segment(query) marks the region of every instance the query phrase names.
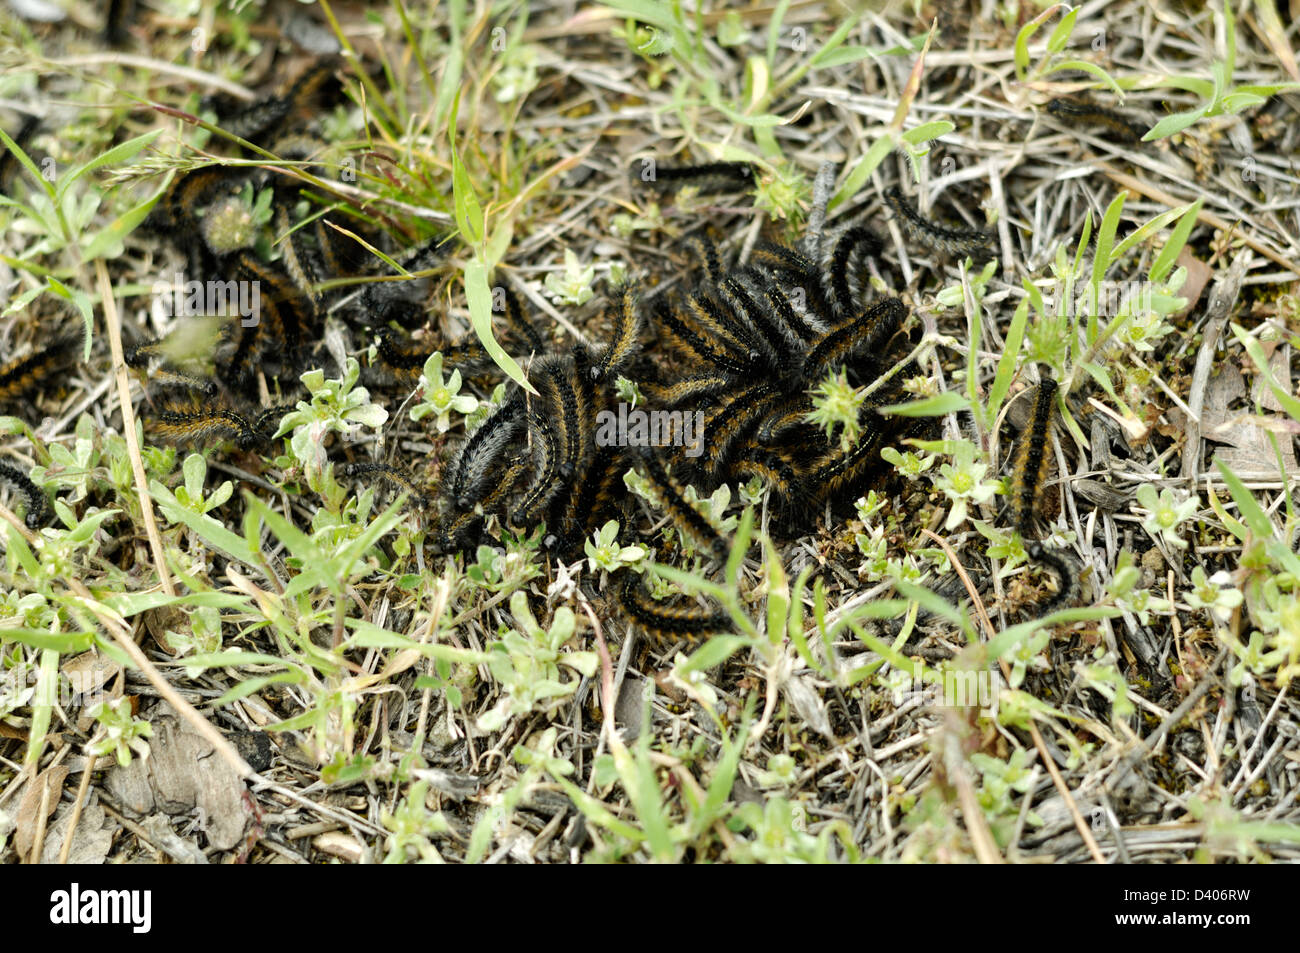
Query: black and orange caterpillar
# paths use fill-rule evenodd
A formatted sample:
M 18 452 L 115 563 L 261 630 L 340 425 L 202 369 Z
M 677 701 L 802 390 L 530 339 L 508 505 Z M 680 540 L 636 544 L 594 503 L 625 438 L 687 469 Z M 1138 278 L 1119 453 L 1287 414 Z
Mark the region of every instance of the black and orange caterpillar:
M 1044 375 L 1034 393 L 1032 407 L 1014 456 L 1010 494 L 1010 508 L 1015 528 L 1026 541 L 1024 550 L 1031 560 L 1049 570 L 1056 580 L 1056 592 L 1049 599 L 1037 603 L 1034 608 L 1038 614 L 1047 614 L 1075 601 L 1079 592 L 1079 567 L 1074 557 L 1059 549 L 1032 538 L 1043 499 L 1042 487 L 1050 471 L 1049 441 L 1059 387 L 1054 378 Z

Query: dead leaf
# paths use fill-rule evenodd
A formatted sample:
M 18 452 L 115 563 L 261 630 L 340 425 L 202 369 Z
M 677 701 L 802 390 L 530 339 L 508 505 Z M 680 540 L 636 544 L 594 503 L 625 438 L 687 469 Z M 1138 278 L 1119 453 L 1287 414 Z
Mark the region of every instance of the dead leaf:
M 154 733 L 150 741 L 151 755 L 146 763 L 135 758 L 125 769 L 115 764 L 105 778 L 105 787 L 127 808 L 139 816 L 156 809 L 171 815 L 186 815 L 198 810 L 201 829 L 205 832 L 211 845 L 222 850 L 232 849 L 242 841 L 249 820 L 241 799 L 245 788 L 239 777 L 226 761 L 215 754 L 214 749 L 165 703 L 160 703 L 150 715 Z
M 1249 400 L 1244 376 L 1236 365 L 1226 365 L 1208 382 L 1201 418 L 1201 434 L 1206 440 L 1228 445 L 1215 451 L 1215 458 L 1243 479 L 1271 479 L 1279 477 L 1279 458 L 1269 434 L 1279 434 L 1277 441 L 1281 454 L 1281 467 L 1290 474 L 1297 466 L 1292 436 L 1296 423 L 1279 414 L 1257 415 L 1243 412 L 1243 407 Z M 1251 397 L 1259 400 L 1262 406 L 1280 409 L 1275 397 L 1260 378 L 1256 380 Z M 1269 361 L 1274 374 L 1289 373 L 1280 349 Z
M 62 673 L 67 677 L 75 694 L 82 695 L 99 691 L 121 671 L 121 666 L 108 657 L 92 650 L 67 660 L 61 667 Z
M 68 864 L 103 864 L 112 845 L 115 825 L 110 822 L 92 790 L 78 819 L 67 860 Z M 57 864 L 74 810 L 73 803 L 65 803 L 61 807 L 53 824 L 48 828 L 42 851 L 41 863 L 46 864 Z
M 1187 268 L 1187 278 L 1177 295 L 1187 298 L 1187 305 L 1173 317 L 1178 318 L 1188 315 L 1197 305 L 1213 272 L 1212 268 L 1198 257 L 1189 247 L 1184 246 L 1176 260 L 1176 265 Z
M 784 684 L 785 693 L 802 720 L 832 742 L 836 740 L 823 704 L 820 698 L 804 678 L 793 674 Z
M 176 652 L 167 635 L 169 630 L 184 633 L 192 632 L 189 615 L 177 606 L 164 606 L 159 608 L 148 610 L 143 613 L 143 619 L 146 629 L 161 648 L 173 656 Z
M 58 808 L 63 787 L 70 771 L 65 765 L 56 765 L 39 774 L 27 787 L 17 813 L 14 846 L 21 857 L 28 857 L 35 843 L 36 832 L 39 825 L 40 808 L 44 792 L 48 787 L 48 797 L 45 814 L 47 818 Z
M 623 680 L 615 705 L 615 723 L 623 726 L 623 737 L 626 742 L 633 742 L 640 734 L 643 727 L 644 708 L 647 697 L 653 698 L 654 690 L 654 683 L 648 679 L 643 680 L 629 674 Z

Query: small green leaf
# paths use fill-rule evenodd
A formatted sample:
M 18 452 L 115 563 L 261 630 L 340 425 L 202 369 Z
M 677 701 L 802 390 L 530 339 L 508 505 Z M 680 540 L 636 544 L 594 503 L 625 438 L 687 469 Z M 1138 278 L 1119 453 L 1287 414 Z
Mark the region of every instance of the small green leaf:
M 464 279 L 472 326 L 482 344 L 497 365 L 513 380 L 530 393 L 537 394 L 536 390 L 527 380 L 522 370 L 512 357 L 504 351 L 492 334 L 492 295 L 488 280 L 488 270 L 483 262 L 476 258 L 465 263 Z
M 880 413 L 910 417 L 919 417 L 942 416 L 967 409 L 970 405 L 970 401 L 957 391 L 949 391 L 937 395 L 903 403 L 883 406 L 877 409 Z

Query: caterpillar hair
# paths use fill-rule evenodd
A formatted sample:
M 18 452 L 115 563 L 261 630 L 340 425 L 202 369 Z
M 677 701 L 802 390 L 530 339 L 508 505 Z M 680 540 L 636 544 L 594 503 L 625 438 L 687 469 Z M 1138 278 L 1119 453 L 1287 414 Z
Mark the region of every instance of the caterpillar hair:
M 106 44 L 113 47 L 120 47 L 126 44 L 129 39 L 129 26 L 134 18 L 136 5 L 135 0 L 109 0 L 105 23 L 104 36 Z
M 521 413 L 523 402 L 516 393 L 488 416 L 466 440 L 450 470 L 450 475 L 446 482 L 449 498 L 461 509 L 471 508 L 492 475 L 493 467 L 525 424 Z
M 637 304 L 636 286 L 630 282 L 616 289 L 617 302 L 608 310 L 613 319 L 614 331 L 612 340 L 602 355 L 598 367 L 598 378 L 604 380 L 620 373 L 627 364 L 636 348 L 638 334 L 640 330 L 640 316 Z
M 684 239 L 680 244 L 689 261 L 702 263 L 706 278 L 711 281 L 716 281 L 722 276 L 722 269 L 717 247 L 713 241 L 707 237 L 698 235 L 692 235 Z
M 534 363 L 530 377 L 544 399 L 544 409 L 557 430 L 560 460 L 557 472 L 563 480 L 571 479 L 575 474 L 582 448 L 579 437 L 581 426 L 578 417 L 578 401 L 574 378 L 572 361 L 558 355 L 547 355 Z
M 321 107 L 327 107 L 338 101 L 343 91 L 343 85 L 337 74 L 343 60 L 338 56 L 328 56 L 307 68 L 292 85 L 285 96 L 294 111 L 308 118 L 314 117 Z
M 818 336 L 819 329 L 813 326 L 805 315 L 797 313 L 782 287 L 760 275 L 758 283 L 762 290 L 762 294 L 776 319 L 781 332 L 788 346 L 793 350 L 801 350 Z M 746 274 L 755 275 L 754 269 L 746 269 Z
M 861 248 L 863 254 L 869 257 L 879 256 L 884 247 L 878 236 L 865 227 L 855 226 L 846 230 L 835 243 L 830 266 L 832 300 L 839 313 L 846 317 L 852 316 L 856 310 L 850 291 L 848 280 L 850 260 L 854 252 Z
M 621 448 L 612 446 L 598 446 L 595 451 L 590 470 L 576 482 L 576 492 L 570 494 L 557 519 L 554 544 L 558 544 L 562 551 L 580 545 L 585 536 L 584 526 L 600 525 L 605 517 L 621 517 L 620 508 L 625 490 L 621 469 L 615 465 L 621 455 Z
M 1061 549 L 1036 542 L 1026 545 L 1026 553 L 1032 561 L 1048 569 L 1056 580 L 1057 592 L 1049 598 L 1036 604 L 1035 609 L 1040 616 L 1077 602 L 1081 590 L 1079 579 L 1082 567 L 1074 556 Z
M 778 498 L 783 500 L 794 501 L 804 498 L 806 494 L 788 461 L 779 454 L 750 448 L 732 467 L 734 475 L 742 480 L 758 477 L 768 486 L 775 490 Z
M 0 193 L 8 194 L 12 180 L 19 166 L 18 160 L 15 154 L 8 149 L 0 149 Z M 40 116 L 28 114 L 11 138 L 23 151 L 27 152 L 27 145 L 41 124 Z
M 27 507 L 25 523 L 29 529 L 35 530 L 46 524 L 50 517 L 50 509 L 44 494 L 28 475 L 18 468 L 4 461 L 0 461 L 0 480 L 8 483 L 25 496 Z
M 812 486 L 818 488 L 813 501 L 818 507 L 827 501 L 853 499 L 863 486 L 863 481 L 878 473 L 881 447 L 885 434 L 884 419 L 872 408 L 864 407 L 859 419 L 864 420 L 863 431 L 859 436 L 857 443 L 848 454 L 828 453 L 819 461 L 808 482 Z
M 11 360 L 0 366 L 0 402 L 6 402 L 30 396 L 55 375 L 76 345 L 76 340 L 73 336 L 59 337 L 53 342 L 21 358 Z
M 153 430 L 159 438 L 171 443 L 203 444 L 213 440 L 231 439 L 242 449 L 249 449 L 262 441 L 262 435 L 251 426 L 243 416 L 229 409 L 200 410 L 182 410 L 168 407 L 155 413 Z
M 655 301 L 655 316 L 661 339 L 671 348 L 690 358 L 705 362 L 725 373 L 742 376 L 749 370 L 746 359 L 732 350 L 714 343 L 713 328 L 700 328 L 700 319 L 707 317 L 707 304 L 697 296 L 691 294 L 688 307 L 680 309 L 672 308 L 662 298 Z
M 152 370 L 149 376 L 150 386 L 158 388 L 175 388 L 193 392 L 205 398 L 215 398 L 218 393 L 217 383 L 165 366 L 160 366 Z
M 790 349 L 785 340 L 785 336 L 774 323 L 767 310 L 758 306 L 743 282 L 735 276 L 726 276 L 717 286 L 719 293 L 732 313 L 738 316 L 757 333 L 749 337 L 752 343 L 751 353 L 761 356 L 766 365 L 782 375 L 787 374 L 791 364 Z
M 223 118 L 220 124 L 226 131 L 255 143 L 269 133 L 278 137 L 310 120 L 341 97 L 343 87 L 335 74 L 340 61 L 337 57 L 330 57 L 310 67 L 299 76 L 283 95 L 267 97 L 252 104 L 230 116 Z
M 690 605 L 668 606 L 654 600 L 645 590 L 638 576 L 629 571 L 621 591 L 621 602 L 630 617 L 658 642 L 665 643 L 680 639 L 690 642 L 697 642 L 712 634 L 731 632 L 733 625 L 730 618 L 725 612 L 705 609 Z
M 805 324 L 811 318 L 811 314 L 827 314 L 834 313 L 829 301 L 825 296 L 817 267 L 813 261 L 799 251 L 782 245 L 759 242 L 751 252 L 750 265 L 766 269 L 777 276 L 783 276 L 791 280 L 794 285 L 800 288 L 806 298 L 805 311 Z M 816 328 L 811 326 L 807 340 L 811 340 L 815 335 Z
M 756 436 L 760 445 L 770 445 L 780 440 L 785 434 L 807 423 L 807 408 L 802 394 L 783 401 L 775 407 L 758 430 Z
M 1024 538 L 1032 533 L 1041 485 L 1046 476 L 1049 462 L 1048 445 L 1049 426 L 1054 408 L 1057 383 L 1052 377 L 1044 376 L 1038 387 L 1031 412 L 1015 456 L 1010 502 L 1016 528 Z
M 992 243 L 992 235 L 981 230 L 948 228 L 934 223 L 921 216 L 917 210 L 897 186 L 892 186 L 885 193 L 885 198 L 909 239 L 949 257 L 980 256 L 987 257 Z
M 707 519 L 686 500 L 681 486 L 664 468 L 654 453 L 644 453 L 642 457 L 642 463 L 664 510 L 668 513 L 680 531 L 687 534 L 706 550 L 720 560 L 726 560 L 730 550 L 729 544 Z
M 884 346 L 899 330 L 907 316 L 906 306 L 896 296 L 883 299 L 856 317 L 827 334 L 808 353 L 804 363 L 804 374 L 815 375 L 825 368 L 841 365 L 852 355 L 865 352 L 870 355 L 882 351 Z
M 556 478 L 559 470 L 561 448 L 559 438 L 549 419 L 541 413 L 533 412 L 528 415 L 534 463 L 534 478 L 530 488 L 524 498 L 515 508 L 509 519 L 511 526 L 527 527 L 537 523 L 537 514 L 546 506 L 559 490 L 561 485 Z
M 281 261 L 285 270 L 298 289 L 303 293 L 314 315 L 321 296 L 315 286 L 319 279 L 313 262 L 304 244 L 304 229 L 293 227 L 288 209 L 282 205 L 277 209 L 275 218 L 277 230 L 285 236 L 281 245 Z
M 503 471 L 494 475 L 494 482 L 482 498 L 479 505 L 458 513 L 444 513 L 435 531 L 431 536 L 435 551 L 439 554 L 451 553 L 464 548 L 471 540 L 473 530 L 484 522 L 484 514 L 498 511 L 532 467 L 531 461 L 521 458 L 505 462 Z
M 703 419 L 703 432 L 709 435 L 710 454 L 705 466 L 713 479 L 721 477 L 723 466 L 734 444 L 746 438 L 755 429 L 755 424 L 765 416 L 780 396 L 770 382 L 764 379 L 722 396 L 720 405 Z
M 1147 130 L 1145 126 L 1121 112 L 1101 106 L 1087 100 L 1076 98 L 1059 98 L 1047 103 L 1047 112 L 1067 125 L 1085 124 L 1104 128 L 1113 134 L 1113 141 L 1124 144 L 1140 143 Z
M 408 380 L 421 374 L 425 364 L 435 350 L 407 350 L 399 345 L 394 334 L 387 329 L 380 329 L 377 348 L 379 359 L 392 370 L 399 378 Z M 442 353 L 445 366 L 474 364 L 483 360 L 487 353 L 476 337 L 459 343 L 444 346 L 436 349 Z
M 596 449 L 597 416 L 600 408 L 605 402 L 598 397 L 595 378 L 599 376 L 600 371 L 586 345 L 580 342 L 571 346 L 571 374 L 575 389 L 576 407 L 576 426 L 574 437 L 578 451 L 577 466 L 582 473 L 589 466 Z
M 674 406 L 687 401 L 698 400 L 718 393 L 731 385 L 731 379 L 725 376 L 714 374 L 688 376 L 677 380 L 670 384 L 647 382 L 640 385 L 646 396 L 657 403 L 669 406 Z
M 208 205 L 223 187 L 229 187 L 247 177 L 246 170 L 214 164 L 194 169 L 176 177 L 149 215 L 148 222 L 151 227 L 160 232 L 180 232 L 179 238 L 187 243 L 197 240 L 198 233 L 190 227 L 198 220 L 197 211 Z
M 752 165 L 742 162 L 716 162 L 673 167 L 663 167 L 654 160 L 647 160 L 632 169 L 634 179 L 657 188 L 665 189 L 694 184 L 703 189 L 722 191 L 737 191 L 753 186 L 755 179 L 755 171 Z
M 340 474 L 346 477 L 377 477 L 391 483 L 408 494 L 408 503 L 418 509 L 426 509 L 432 505 L 432 499 L 419 488 L 409 474 L 399 468 L 387 464 L 371 462 L 344 463 L 339 469 Z
M 278 429 L 280 422 L 285 415 L 297 409 L 297 405 L 278 405 L 260 411 L 252 423 L 252 429 L 266 440 L 270 440 Z

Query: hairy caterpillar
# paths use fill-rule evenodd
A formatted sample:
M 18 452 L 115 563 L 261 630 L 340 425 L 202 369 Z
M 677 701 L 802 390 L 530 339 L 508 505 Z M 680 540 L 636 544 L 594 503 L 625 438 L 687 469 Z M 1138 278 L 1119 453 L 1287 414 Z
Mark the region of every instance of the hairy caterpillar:
M 1058 386 L 1053 378 L 1045 375 L 1038 386 L 1028 420 L 1015 455 L 1010 504 L 1016 530 L 1024 537 L 1032 534 L 1041 496 L 1041 487 L 1049 470 L 1050 459 L 1048 451 L 1050 429 Z M 1047 569 L 1056 579 L 1057 591 L 1052 597 L 1036 605 L 1037 614 L 1044 615 L 1076 600 L 1080 591 L 1078 562 L 1074 557 L 1062 550 L 1039 541 L 1025 544 L 1026 554 L 1031 561 Z
M 27 503 L 27 511 L 25 522 L 28 528 L 35 530 L 46 524 L 50 517 L 50 510 L 45 496 L 28 475 L 18 468 L 6 462 L 0 461 L 0 480 L 7 482 L 23 494 Z
M 897 186 L 892 186 L 885 193 L 885 197 L 904 231 L 911 240 L 951 257 L 988 257 L 993 237 L 983 230 L 950 228 L 936 224 L 922 217 Z
M 660 188 L 669 188 L 687 184 L 697 183 L 703 188 L 717 187 L 721 190 L 736 190 L 748 187 L 754 183 L 755 173 L 753 166 L 744 162 L 716 162 L 674 167 L 663 167 L 652 161 L 648 161 L 638 167 L 634 167 L 633 174 L 635 179 Z
M 364 477 L 369 476 L 378 477 L 397 486 L 403 491 L 409 494 L 409 503 L 419 509 L 426 509 L 433 503 L 432 499 L 419 488 L 411 477 L 404 470 L 387 464 L 372 462 L 344 463 L 339 470 L 340 474 L 346 477 Z
M 1044 376 L 1038 387 L 1029 419 L 1015 455 L 1010 502 L 1016 529 L 1025 537 L 1032 533 L 1040 489 L 1048 471 L 1049 457 L 1047 450 L 1049 426 L 1054 408 L 1054 402 L 1058 387 L 1054 378 Z
M 646 473 L 663 508 L 671 517 L 680 530 L 685 530 L 705 549 L 721 560 L 726 560 L 730 549 L 729 544 L 707 519 L 686 500 L 681 486 L 664 468 L 654 453 L 644 453 L 642 459 Z
M 1068 125 L 1086 124 L 1102 127 L 1114 134 L 1114 140 L 1119 143 L 1134 144 L 1141 141 L 1146 132 L 1144 126 L 1120 112 L 1080 99 L 1062 98 L 1053 100 L 1047 104 L 1047 112 Z
M 58 371 L 75 345 L 75 339 L 69 336 L 58 338 L 52 343 L 21 358 L 11 360 L 0 366 L 0 402 L 7 402 L 29 395 L 38 389 Z
M 1030 559 L 1049 570 L 1056 577 L 1057 592 L 1048 599 L 1036 604 L 1035 608 L 1038 614 L 1045 615 L 1076 601 L 1081 590 L 1079 581 L 1081 566 L 1073 556 L 1058 548 L 1046 545 L 1040 542 L 1035 542 L 1026 546 L 1026 553 Z
M 680 638 L 698 642 L 710 634 L 730 632 L 733 624 L 726 613 L 690 605 L 668 606 L 654 600 L 645 590 L 638 576 L 628 571 L 621 592 L 621 603 L 630 616 L 656 641 L 665 642 Z

